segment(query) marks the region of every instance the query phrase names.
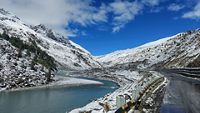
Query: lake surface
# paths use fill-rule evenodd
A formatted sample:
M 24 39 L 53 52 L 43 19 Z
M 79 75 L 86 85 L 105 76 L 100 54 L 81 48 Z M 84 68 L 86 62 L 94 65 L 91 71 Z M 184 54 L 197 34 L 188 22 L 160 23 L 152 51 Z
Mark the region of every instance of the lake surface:
M 102 80 L 98 80 L 96 81 L 100 81 L 104 83 L 105 84 L 101 86 L 95 85 L 91 85 L 75 87 L 61 88 L 50 88 L 38 89 L 22 91 L 10 92 L 1 92 L 0 95 L 0 113 L 66 113 L 66 111 L 70 111 L 73 109 L 84 106 L 85 105 L 95 99 L 102 97 L 108 93 L 112 92 L 118 88 L 118 86 L 116 83 L 109 81 Z M 97 79 L 92 79 L 95 80 Z
M 164 101 L 161 107 L 160 113 L 199 113 L 200 109 L 200 82 L 181 77 L 182 76 L 171 73 L 163 73 L 170 81 L 170 82 L 167 89 L 165 94 Z

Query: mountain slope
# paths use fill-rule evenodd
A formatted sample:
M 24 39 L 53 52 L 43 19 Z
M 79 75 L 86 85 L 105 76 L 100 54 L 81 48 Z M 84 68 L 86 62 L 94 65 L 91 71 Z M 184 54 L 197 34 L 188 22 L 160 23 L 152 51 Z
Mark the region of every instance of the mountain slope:
M 51 57 L 47 55 L 46 56 L 42 58 L 38 56 L 42 56 L 30 50 L 35 50 L 33 46 L 24 43 L 17 38 L 12 37 L 12 38 L 5 34 L 0 34 L 0 91 L 3 89 L 10 89 L 28 87 L 40 85 L 49 83 L 52 79 L 51 78 L 53 77 L 53 73 L 51 73 L 47 74 L 47 68 L 52 66 L 50 66 L 50 62 L 54 64 L 54 63 L 53 59 L 49 59 L 48 61 L 44 61 L 43 62 L 43 58 L 49 58 Z M 44 52 L 40 50 L 40 53 L 46 54 Z M 26 47 L 24 46 L 22 45 L 26 45 Z M 37 60 L 36 62 L 36 58 L 37 56 Z M 44 64 L 48 64 L 48 66 L 46 65 Z M 56 68 L 52 69 L 53 70 Z
M 148 43 L 143 45 L 136 48 L 126 50 L 118 51 L 103 56 L 99 56 L 95 58 L 105 66 L 103 67 L 121 67 L 145 69 L 148 68 L 164 68 L 177 67 L 181 67 L 194 66 L 194 61 L 199 58 L 200 58 L 199 53 L 200 55 L 200 31 L 198 28 L 197 30 L 185 32 L 186 33 L 181 33 L 174 36 L 165 38 L 157 41 Z M 199 65 L 196 64 L 196 66 L 200 66 L 199 60 L 197 61 Z
M 57 33 L 52 30 L 45 27 L 44 25 L 32 26 L 27 25 L 20 20 L 19 18 L 12 14 L 2 9 L 0 9 L 0 33 L 1 33 L 5 32 L 11 36 L 17 37 L 24 41 L 29 43 L 30 39 L 35 41 L 38 46 L 43 50 L 45 51 L 56 60 L 58 64 L 63 67 L 63 66 L 68 69 L 79 70 L 93 68 L 100 68 L 101 66 L 98 62 L 94 60 L 90 53 L 81 47 L 69 40 L 65 38 L 61 35 Z

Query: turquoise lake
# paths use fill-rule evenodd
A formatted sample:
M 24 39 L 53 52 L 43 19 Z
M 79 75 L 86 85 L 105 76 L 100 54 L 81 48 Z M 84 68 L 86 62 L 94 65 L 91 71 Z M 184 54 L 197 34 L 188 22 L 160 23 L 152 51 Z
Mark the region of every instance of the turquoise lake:
M 109 81 L 93 79 L 94 80 L 100 81 L 104 83 L 105 84 L 101 86 L 95 85 L 90 85 L 74 87 L 58 88 L 50 88 L 38 89 L 22 91 L 10 92 L 1 92 L 0 95 L 0 113 L 66 113 L 66 111 L 70 111 L 73 109 L 84 106 L 85 105 L 93 100 L 102 97 L 108 93 L 112 92 L 118 88 L 118 86 L 116 83 Z

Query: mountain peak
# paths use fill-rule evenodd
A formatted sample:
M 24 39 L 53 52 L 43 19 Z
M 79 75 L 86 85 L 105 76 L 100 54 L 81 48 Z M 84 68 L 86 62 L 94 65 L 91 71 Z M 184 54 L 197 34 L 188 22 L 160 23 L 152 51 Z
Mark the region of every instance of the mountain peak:
M 43 24 L 38 24 L 40 25 L 32 26 L 31 25 L 31 29 L 32 29 L 36 32 L 41 34 L 46 37 L 50 38 L 58 42 L 65 43 L 63 44 L 68 44 L 69 42 L 69 40 L 65 37 L 58 33 L 49 28 L 45 25 Z
M 36 29 L 41 29 L 45 31 L 48 30 L 49 30 L 44 24 L 40 24 L 32 27 Z
M 0 13 L 4 15 L 6 15 L 10 14 L 10 13 L 2 8 L 0 8 Z
M 7 11 L 2 8 L 0 8 L 0 17 L 5 17 L 3 16 L 9 17 L 13 19 L 17 19 L 14 21 L 19 20 L 20 20 L 17 16 L 13 14 L 8 11 Z
M 80 70 L 85 69 L 96 67 L 101 67 L 99 63 L 95 60 L 93 58 L 89 53 L 89 52 L 84 49 L 78 45 L 74 43 L 65 37 L 56 32 L 42 24 L 35 26 L 26 25 L 14 15 L 3 9 L 1 9 L 0 12 L 0 33 L 6 32 L 9 36 L 18 38 L 23 41 L 27 43 L 29 43 L 31 39 L 34 43 L 49 55 L 55 59 L 58 64 L 66 69 Z

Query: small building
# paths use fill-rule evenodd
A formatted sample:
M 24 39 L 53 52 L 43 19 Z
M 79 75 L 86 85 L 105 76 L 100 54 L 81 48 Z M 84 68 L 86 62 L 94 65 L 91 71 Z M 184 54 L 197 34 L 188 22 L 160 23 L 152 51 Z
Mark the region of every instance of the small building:
M 116 98 L 116 104 L 117 108 L 119 108 L 125 104 L 126 102 L 125 97 L 122 95 L 118 95 Z
M 133 90 L 132 91 L 132 100 L 136 101 L 137 97 L 138 99 L 139 91 L 135 89 Z

